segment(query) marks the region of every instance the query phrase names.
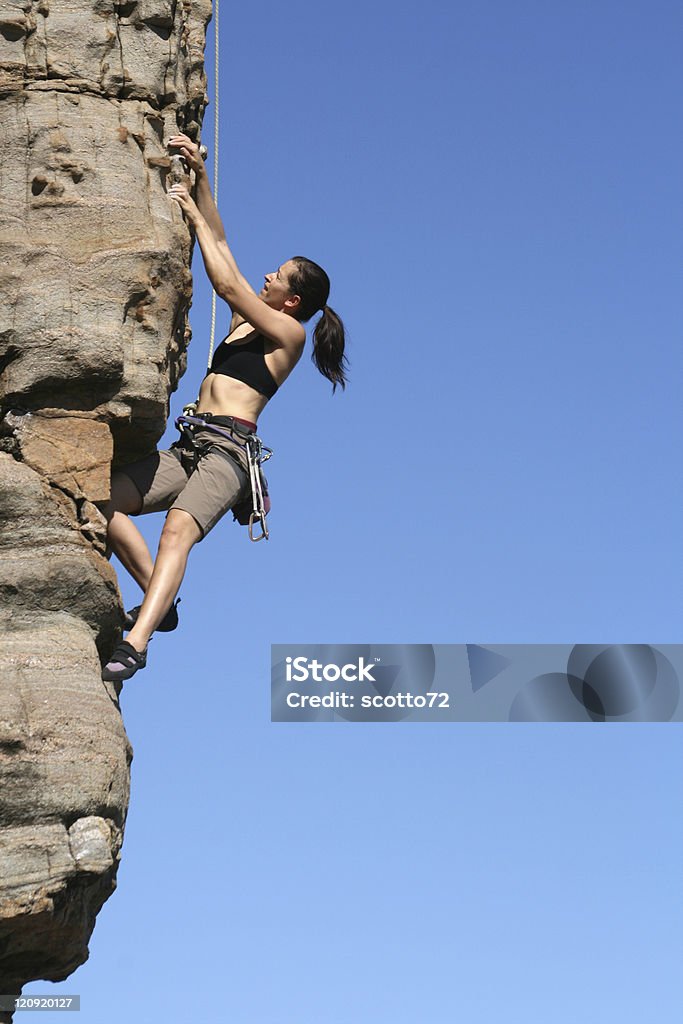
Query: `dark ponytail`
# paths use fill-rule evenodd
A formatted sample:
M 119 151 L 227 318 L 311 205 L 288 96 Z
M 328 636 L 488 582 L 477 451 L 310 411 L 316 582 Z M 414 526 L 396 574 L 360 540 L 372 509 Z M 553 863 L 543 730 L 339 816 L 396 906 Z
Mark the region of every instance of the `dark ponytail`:
M 348 362 L 344 353 L 345 343 L 345 331 L 343 323 L 339 316 L 326 304 L 330 289 L 330 282 L 327 274 L 319 265 L 304 257 L 293 257 L 292 261 L 297 265 L 297 270 L 289 274 L 289 284 L 292 292 L 300 297 L 301 303 L 298 319 L 306 323 L 318 310 L 322 310 L 322 315 L 313 332 L 313 347 L 312 360 L 321 373 L 332 383 L 334 392 L 338 384 L 344 389 L 347 381 L 346 372 Z
M 343 390 L 346 385 L 346 372 L 347 360 L 344 354 L 345 340 L 345 332 L 343 323 L 338 315 L 326 304 L 323 309 L 323 313 L 314 330 L 312 360 L 321 373 L 333 383 L 333 393 L 340 384 Z

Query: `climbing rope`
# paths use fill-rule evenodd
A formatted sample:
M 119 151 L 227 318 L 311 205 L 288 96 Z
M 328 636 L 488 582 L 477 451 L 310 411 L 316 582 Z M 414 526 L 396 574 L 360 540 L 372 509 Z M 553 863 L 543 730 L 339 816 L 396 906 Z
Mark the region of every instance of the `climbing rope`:
M 215 21 L 214 26 L 214 116 L 214 151 L 213 174 L 213 198 L 217 208 L 218 205 L 218 168 L 219 146 L 219 0 L 214 0 Z M 208 360 L 207 364 L 210 369 L 213 355 L 215 340 L 216 308 L 216 292 L 212 289 L 210 337 Z

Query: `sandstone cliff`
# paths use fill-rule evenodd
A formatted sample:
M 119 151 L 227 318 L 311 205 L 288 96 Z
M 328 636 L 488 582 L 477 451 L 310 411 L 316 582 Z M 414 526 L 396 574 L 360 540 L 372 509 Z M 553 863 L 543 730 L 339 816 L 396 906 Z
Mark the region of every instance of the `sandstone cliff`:
M 121 607 L 114 571 L 105 557 L 103 522 L 94 503 L 107 498 L 111 461 L 129 461 L 150 448 L 164 431 L 169 395 L 184 370 L 191 291 L 190 238 L 178 208 L 165 197 L 166 138 L 179 128 L 197 138 L 205 102 L 203 51 L 211 0 L 0 0 L 0 241 L 0 747 L 0 993 L 16 992 L 30 979 L 62 980 L 87 958 L 87 945 L 98 910 L 113 890 L 128 802 L 130 751 L 114 689 L 100 680 L 100 660 L 121 627 Z

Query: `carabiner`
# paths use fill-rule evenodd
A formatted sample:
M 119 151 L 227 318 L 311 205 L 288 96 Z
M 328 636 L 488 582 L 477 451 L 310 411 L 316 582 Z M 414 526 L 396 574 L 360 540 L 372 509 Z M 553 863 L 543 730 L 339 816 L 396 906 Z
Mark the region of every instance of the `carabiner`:
M 269 533 L 267 528 L 266 517 L 263 512 L 253 511 L 250 515 L 248 526 L 249 537 L 252 542 L 257 542 L 263 539 L 269 539 Z M 262 531 L 260 536 L 254 536 L 254 525 L 256 520 L 259 521 Z

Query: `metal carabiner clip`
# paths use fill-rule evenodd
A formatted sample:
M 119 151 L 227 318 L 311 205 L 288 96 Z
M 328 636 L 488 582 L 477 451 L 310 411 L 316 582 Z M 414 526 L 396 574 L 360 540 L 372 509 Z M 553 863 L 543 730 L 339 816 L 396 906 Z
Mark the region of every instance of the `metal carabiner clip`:
M 253 511 L 250 515 L 248 526 L 249 537 L 252 542 L 257 542 L 264 539 L 269 539 L 269 533 L 267 528 L 266 517 L 264 513 L 262 512 Z M 254 526 L 256 521 L 258 521 L 261 527 L 261 533 L 258 537 L 254 535 Z

